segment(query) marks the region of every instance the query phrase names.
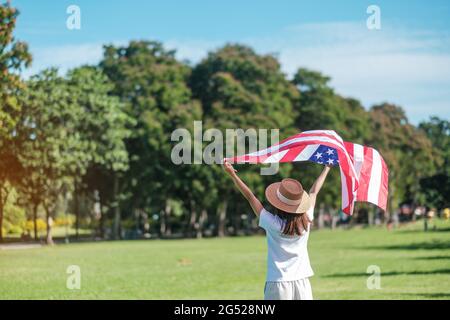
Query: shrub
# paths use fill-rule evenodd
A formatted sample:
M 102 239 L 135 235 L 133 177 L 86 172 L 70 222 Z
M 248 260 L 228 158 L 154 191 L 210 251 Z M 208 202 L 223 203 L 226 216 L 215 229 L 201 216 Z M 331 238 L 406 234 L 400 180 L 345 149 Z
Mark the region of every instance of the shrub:
M 8 231 L 9 234 L 22 234 L 23 230 L 20 226 L 15 225 L 11 225 Z
M 47 225 L 43 219 L 39 218 L 36 220 L 37 230 L 39 232 L 46 230 Z M 23 229 L 33 233 L 34 230 L 34 224 L 33 220 L 27 220 L 23 228 Z
M 68 214 L 70 215 L 58 217 L 54 220 L 54 226 L 67 226 L 71 227 L 75 222 L 75 217 L 76 216 Z
M 2 229 L 3 235 L 10 234 L 21 234 L 23 230 L 20 225 L 16 225 L 4 219 Z

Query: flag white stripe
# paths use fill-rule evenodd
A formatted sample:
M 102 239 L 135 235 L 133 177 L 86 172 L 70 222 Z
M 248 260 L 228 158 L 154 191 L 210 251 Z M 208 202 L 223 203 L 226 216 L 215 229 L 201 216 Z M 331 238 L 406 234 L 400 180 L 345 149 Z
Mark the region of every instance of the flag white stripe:
M 379 153 L 374 149 L 373 148 L 372 165 L 372 166 L 369 185 L 368 192 L 368 201 L 375 204 L 378 204 L 379 195 L 381 182 L 382 170 L 381 158 Z
M 295 141 L 290 143 L 289 144 L 297 142 L 311 141 L 320 140 L 318 141 L 328 142 L 334 145 L 339 148 L 349 157 L 348 153 L 344 146 L 342 145 L 341 145 L 334 140 L 330 138 L 326 137 L 316 136 L 312 136 L 314 137 L 304 137 L 292 139 L 291 141 Z M 350 164 L 349 168 L 354 172 L 355 176 L 356 174 L 353 164 L 352 166 L 350 162 Z M 288 142 L 290 141 L 285 141 Z
M 345 150 L 345 146 L 341 143 L 329 137 L 323 136 L 308 136 L 304 137 L 300 137 L 294 138 L 288 141 L 279 146 L 281 147 L 294 143 L 298 142 L 307 141 L 311 141 L 316 140 L 321 141 L 328 142 L 341 148 Z
M 280 161 L 286 153 L 290 151 L 290 149 L 287 149 L 280 152 L 273 154 L 263 161 L 263 163 L 276 163 Z
M 311 131 L 306 131 L 302 133 L 315 134 L 326 134 L 334 137 L 339 141 L 342 143 L 343 143 L 343 140 L 335 131 L 331 130 L 309 130 Z
M 319 147 L 321 145 L 308 145 L 301 151 L 293 161 L 304 161 L 309 160 L 309 159 Z
M 298 142 L 309 141 L 317 140 L 331 143 L 341 148 L 345 151 L 345 146 L 341 143 L 331 138 L 322 136 L 309 136 L 307 137 L 299 137 L 291 139 L 288 140 L 281 144 L 272 146 L 268 148 L 251 153 L 248 154 L 248 156 L 260 156 L 275 152 L 284 147 Z M 303 133 L 309 133 L 307 131 Z
M 347 186 L 345 175 L 342 168 L 340 166 L 341 180 L 342 199 L 342 208 L 344 208 L 348 206 L 349 202 L 349 198 Z
M 329 147 L 336 149 L 343 158 L 340 161 L 340 166 L 342 194 L 342 208 L 347 214 L 351 214 L 353 210 L 353 205 L 356 200 L 361 201 L 367 201 L 383 207 L 385 207 L 386 190 L 382 189 L 382 183 L 383 179 L 387 179 L 387 172 L 383 172 L 383 165 L 381 156 L 377 151 L 372 148 L 363 146 L 359 144 L 344 143 L 341 137 L 335 132 L 331 130 L 310 130 L 296 135 L 285 140 L 280 144 L 272 146 L 246 155 L 250 157 L 261 157 L 255 161 L 263 161 L 263 163 L 279 163 L 288 153 L 290 161 L 307 161 L 312 157 L 320 146 L 325 144 Z M 361 171 L 366 168 L 371 171 L 361 176 Z M 364 186 L 360 193 L 357 185 Z M 378 203 L 381 199 L 383 203 Z M 353 157 L 349 157 L 351 153 Z
M 358 144 L 354 144 L 353 152 L 354 162 L 355 169 L 358 180 L 359 179 L 361 170 L 364 160 L 364 148 L 363 146 Z
M 317 140 L 323 142 L 327 142 L 338 148 L 343 152 L 349 157 L 348 153 L 343 144 L 341 144 L 335 140 L 327 137 L 319 136 L 313 136 L 309 137 L 300 137 L 291 139 L 279 145 L 276 145 L 256 153 L 262 153 L 257 155 L 260 156 L 264 154 L 276 152 L 278 150 L 283 147 L 299 142 L 315 141 Z M 349 169 L 352 170 L 354 175 L 356 176 L 356 174 L 354 166 L 350 162 L 349 164 Z M 270 148 L 270 152 L 268 151 Z M 306 133 L 308 132 L 303 132 Z M 352 188 L 353 190 L 353 185 Z

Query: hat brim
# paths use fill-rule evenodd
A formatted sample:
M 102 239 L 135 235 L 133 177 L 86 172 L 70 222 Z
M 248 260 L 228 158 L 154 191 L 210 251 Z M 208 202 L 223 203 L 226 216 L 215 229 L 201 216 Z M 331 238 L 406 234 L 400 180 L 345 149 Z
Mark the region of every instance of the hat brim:
M 303 191 L 302 197 L 299 205 L 289 205 L 283 202 L 279 199 L 277 195 L 277 191 L 281 183 L 282 182 L 271 183 L 266 189 L 265 192 L 266 197 L 270 204 L 279 209 L 286 212 L 294 214 L 301 214 L 306 212 L 310 208 L 311 202 L 310 198 L 307 192 Z

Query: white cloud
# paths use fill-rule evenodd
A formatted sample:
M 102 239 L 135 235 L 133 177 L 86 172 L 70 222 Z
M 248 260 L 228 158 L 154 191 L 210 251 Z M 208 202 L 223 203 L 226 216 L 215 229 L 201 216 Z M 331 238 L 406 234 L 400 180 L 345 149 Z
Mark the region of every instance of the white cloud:
M 200 40 L 196 39 L 190 40 L 189 38 L 184 40 L 169 40 L 164 42 L 164 46 L 169 49 L 175 49 L 176 51 L 177 58 L 183 60 L 187 60 L 193 63 L 197 63 L 207 55 L 207 53 L 218 48 L 224 44 L 223 42 L 215 41 Z
M 364 21 L 359 22 L 308 24 L 287 27 L 279 32 L 262 37 L 246 39 L 238 41 L 253 46 L 259 53 L 277 53 L 282 65 L 283 71 L 291 76 L 299 66 L 318 70 L 332 77 L 332 84 L 340 94 L 357 98 L 367 106 L 384 101 L 388 101 L 402 105 L 413 123 L 425 119 L 431 114 L 438 114 L 442 117 L 447 117 L 450 113 L 450 41 L 450 35 L 431 31 L 405 29 L 398 26 L 383 24 L 381 30 L 368 30 Z M 39 48 L 33 51 L 35 65 L 26 74 L 32 74 L 44 67 L 57 66 L 63 71 L 82 64 L 99 62 L 102 55 L 102 44 L 89 44 L 64 46 L 48 48 Z M 226 41 L 214 41 L 194 39 L 173 39 L 163 42 L 167 48 L 176 49 L 178 58 L 196 63 L 206 56 L 207 52 L 223 45 Z
M 24 71 L 22 75 L 27 78 L 48 67 L 57 67 L 62 75 L 68 70 L 75 67 L 86 64 L 96 64 L 101 60 L 103 53 L 103 45 L 110 43 L 85 43 L 78 45 L 67 45 L 31 48 L 33 59 L 32 67 Z M 164 42 L 164 46 L 168 49 L 176 49 L 176 54 L 178 59 L 185 60 L 195 63 L 199 61 L 206 56 L 207 52 L 213 50 L 223 44 L 222 42 L 212 42 L 200 40 L 170 40 Z M 126 45 L 127 41 L 115 41 L 111 44 L 118 45 Z
M 94 44 L 86 43 L 88 44 L 74 45 L 68 45 L 48 47 L 32 49 L 31 50 L 33 57 L 33 62 L 32 67 L 23 73 L 24 77 L 28 77 L 48 67 L 55 67 L 59 68 L 61 72 L 65 73 L 68 69 L 85 64 L 94 63 L 98 62 L 102 56 L 102 44 Z
M 387 26 L 378 31 L 367 30 L 364 21 L 360 23 L 338 23 L 310 24 L 290 27 L 283 30 L 281 34 L 263 39 L 248 39 L 250 43 L 261 52 L 278 51 L 283 70 L 291 76 L 300 66 L 318 70 L 332 77 L 331 85 L 341 94 L 358 98 L 367 106 L 386 101 L 403 105 L 412 122 L 416 123 L 427 118 L 431 114 L 438 114 L 442 117 L 450 117 L 450 53 L 450 35 L 443 33 L 410 30 L 392 26 Z

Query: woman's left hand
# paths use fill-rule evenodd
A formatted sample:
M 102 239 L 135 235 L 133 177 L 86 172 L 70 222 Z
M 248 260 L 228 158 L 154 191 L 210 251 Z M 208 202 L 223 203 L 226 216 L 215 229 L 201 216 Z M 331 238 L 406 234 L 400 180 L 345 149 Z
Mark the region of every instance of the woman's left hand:
M 224 170 L 230 175 L 232 175 L 236 173 L 238 171 L 233 168 L 232 164 L 225 160 L 223 164 Z

